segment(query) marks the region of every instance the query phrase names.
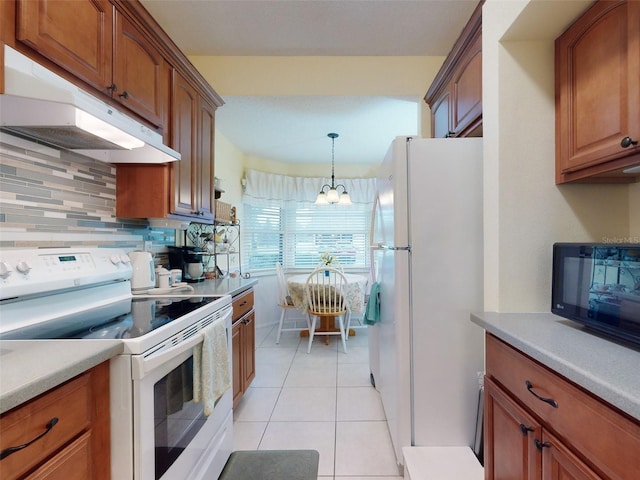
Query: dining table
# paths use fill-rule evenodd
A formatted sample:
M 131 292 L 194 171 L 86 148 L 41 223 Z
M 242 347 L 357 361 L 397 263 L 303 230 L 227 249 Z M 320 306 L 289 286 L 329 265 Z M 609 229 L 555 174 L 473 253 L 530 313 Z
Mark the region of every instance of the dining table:
M 365 308 L 365 296 L 369 281 L 368 276 L 350 273 L 343 273 L 347 282 L 343 287 L 344 291 L 339 292 L 345 297 L 348 310 L 351 314 L 356 313 L 363 313 Z M 287 276 L 287 282 L 290 296 L 295 306 L 306 314 L 308 307 L 306 292 L 306 284 L 309 273 Z M 321 316 L 321 325 L 315 330 L 319 332 L 337 332 L 340 330 L 335 327 L 335 316 Z M 355 335 L 355 329 L 350 329 L 348 333 L 351 336 Z M 301 332 L 301 336 L 307 336 L 309 331 L 305 330 Z M 324 340 L 328 343 L 328 335 Z

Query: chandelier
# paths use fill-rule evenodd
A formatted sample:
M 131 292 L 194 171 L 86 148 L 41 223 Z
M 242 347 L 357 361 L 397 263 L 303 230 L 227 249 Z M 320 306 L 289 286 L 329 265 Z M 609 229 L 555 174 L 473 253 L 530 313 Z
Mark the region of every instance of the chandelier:
M 332 162 L 331 181 L 331 185 L 327 184 L 323 185 L 316 199 L 315 204 L 334 204 L 336 203 L 344 205 L 351 205 L 352 203 L 349 195 L 344 185 L 341 184 L 335 185 L 334 165 L 335 161 L 335 140 L 339 135 L 336 133 L 330 133 L 326 135 L 332 139 Z M 342 193 L 338 193 L 338 188 L 342 188 Z M 325 191 L 325 186 L 329 190 Z

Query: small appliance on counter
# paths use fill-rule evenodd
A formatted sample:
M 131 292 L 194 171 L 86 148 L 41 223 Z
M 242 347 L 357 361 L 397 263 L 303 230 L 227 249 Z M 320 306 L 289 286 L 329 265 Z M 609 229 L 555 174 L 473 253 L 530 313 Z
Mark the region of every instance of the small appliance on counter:
M 142 251 L 133 251 L 128 254 L 130 259 L 132 271 L 131 282 L 131 292 L 146 291 L 156 286 L 156 281 L 154 265 L 152 254 L 150 252 Z
M 205 252 L 197 247 L 186 246 L 180 247 L 168 246 L 169 269 L 178 269 L 182 271 L 182 280 L 189 283 L 195 283 L 203 281 L 205 279 L 202 261 L 202 256 Z
M 555 243 L 553 248 L 552 313 L 580 323 L 589 328 L 640 345 L 640 244 Z

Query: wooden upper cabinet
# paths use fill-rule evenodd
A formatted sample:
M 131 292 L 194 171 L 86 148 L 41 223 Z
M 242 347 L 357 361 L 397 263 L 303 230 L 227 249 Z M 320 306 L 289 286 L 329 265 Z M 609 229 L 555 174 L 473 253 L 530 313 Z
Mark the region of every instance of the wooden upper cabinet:
M 450 99 L 450 88 L 445 88 L 432 102 L 430 105 L 431 109 L 431 119 L 432 137 L 437 138 L 445 138 L 449 137 L 451 131 L 449 117 L 449 112 L 451 100 Z
M 431 110 L 431 133 L 434 138 L 453 137 L 482 136 L 482 66 L 481 9 L 484 1 L 480 1 L 462 32 L 433 81 L 424 98 Z
M 133 24 L 107 0 L 17 0 L 17 24 L 16 39 L 51 61 L 99 92 L 108 96 L 156 127 L 162 127 L 165 116 L 165 101 L 169 84 L 169 66 L 143 30 Z
M 153 217 L 189 220 L 205 223 L 212 223 L 215 217 L 214 158 L 214 148 L 216 99 L 204 96 L 186 76 L 174 69 L 172 85 L 171 147 L 181 153 L 181 160 L 163 165 L 118 164 L 116 174 L 116 213 L 117 217 L 136 218 L 148 218 Z
M 589 9 L 556 40 L 556 183 L 576 181 L 635 181 L 640 180 L 640 172 L 630 175 L 622 173 L 624 169 L 640 164 L 640 145 L 623 140 L 627 137 L 633 141 L 640 141 L 640 1 L 598 1 Z
M 198 169 L 197 133 L 198 107 L 198 93 L 184 77 L 174 70 L 173 74 L 172 117 L 172 147 L 181 153 L 181 160 L 173 166 L 174 197 L 171 210 L 174 213 L 190 216 L 198 214 L 196 182 Z
M 155 125 L 162 125 L 165 104 L 166 92 L 168 85 L 169 67 L 159 52 L 143 34 L 129 21 L 121 14 L 116 11 L 115 18 L 115 29 L 113 57 L 113 72 L 112 95 L 123 104 Z
M 75 76 L 98 90 L 105 92 L 105 87 L 111 84 L 112 72 L 113 16 L 113 5 L 107 0 L 82 1 L 72 0 L 17 0 L 16 7 L 16 39 L 32 48 L 42 55 L 65 69 Z
M 460 61 L 451 81 L 451 129 L 454 136 L 466 136 L 482 122 L 482 42 L 480 28 L 474 33 L 474 41 L 466 50 Z
M 215 127 L 215 115 L 216 107 L 201 97 L 198 108 L 199 116 L 199 159 L 200 163 L 199 186 L 199 209 L 207 219 L 212 219 L 215 217 L 215 196 L 214 157 Z
M 173 115 L 172 131 L 173 135 L 172 147 L 181 152 L 182 160 L 173 164 L 173 171 L 175 199 L 173 205 L 173 213 L 191 216 L 207 222 L 213 221 L 215 215 L 214 158 L 215 114 L 216 107 L 197 91 L 192 83 L 175 69 L 174 71 L 172 107 Z

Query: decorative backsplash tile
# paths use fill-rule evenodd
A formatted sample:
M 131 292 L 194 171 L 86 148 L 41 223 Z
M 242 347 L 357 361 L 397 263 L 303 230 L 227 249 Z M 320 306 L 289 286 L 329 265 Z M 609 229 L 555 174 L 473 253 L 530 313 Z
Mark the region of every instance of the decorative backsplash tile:
M 93 246 L 114 246 L 129 250 L 142 248 L 144 240 L 151 240 L 155 246 L 174 245 L 176 240 L 175 229 L 150 228 L 145 219 L 124 219 L 115 217 L 116 187 L 115 166 L 63 150 L 59 151 L 21 140 L 3 133 L 0 137 L 0 248 L 16 247 Z

